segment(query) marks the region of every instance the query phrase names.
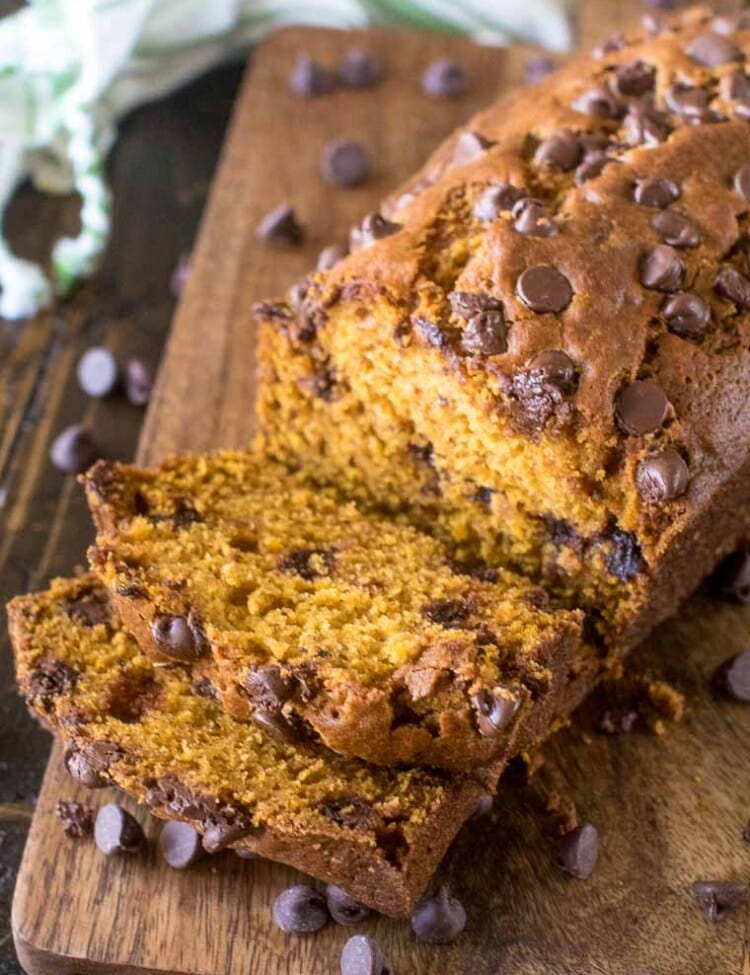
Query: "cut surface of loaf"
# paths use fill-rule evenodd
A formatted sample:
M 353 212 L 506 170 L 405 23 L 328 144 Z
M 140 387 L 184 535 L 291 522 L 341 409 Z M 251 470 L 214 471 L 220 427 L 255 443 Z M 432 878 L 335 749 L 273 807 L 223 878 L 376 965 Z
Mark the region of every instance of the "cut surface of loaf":
M 748 22 L 691 10 L 655 35 L 627 36 L 480 113 L 435 152 L 421 171 L 353 235 L 353 252 L 336 266 L 299 282 L 287 300 L 265 302 L 255 309 L 261 324 L 259 408 L 262 447 L 282 462 L 304 464 L 318 479 L 393 510 L 403 510 L 489 562 L 517 566 L 572 604 L 585 607 L 602 640 L 615 652 L 632 644 L 669 613 L 747 529 L 750 494 L 750 237 L 750 91 Z
M 212 456 L 177 458 L 150 470 L 100 461 L 83 479 L 99 531 L 90 559 L 117 603 L 123 623 L 150 656 L 175 661 L 207 660 L 224 706 L 236 717 L 254 720 L 267 733 L 291 741 L 314 734 L 339 753 L 382 764 L 411 763 L 463 770 L 485 764 L 526 746 L 545 732 L 559 710 L 572 674 L 591 663 L 580 647 L 581 613 L 551 609 L 544 592 L 515 575 L 479 564 L 456 563 L 442 543 L 404 523 L 362 511 L 330 490 L 311 487 L 302 473 L 290 473 L 259 455 L 225 451 Z
M 211 684 L 194 668 L 154 663 L 121 627 L 106 590 L 92 575 L 73 580 L 56 580 L 49 591 L 12 600 L 8 612 L 19 687 L 32 710 L 66 744 L 66 765 L 77 780 L 90 787 L 114 784 L 160 817 L 188 821 L 202 833 L 204 845 L 211 853 L 229 846 L 285 863 L 340 886 L 367 905 L 389 915 L 407 917 L 463 821 L 474 811 L 483 791 L 476 782 L 438 772 L 376 768 L 341 757 L 314 743 L 283 744 L 257 729 L 232 719 L 213 699 Z

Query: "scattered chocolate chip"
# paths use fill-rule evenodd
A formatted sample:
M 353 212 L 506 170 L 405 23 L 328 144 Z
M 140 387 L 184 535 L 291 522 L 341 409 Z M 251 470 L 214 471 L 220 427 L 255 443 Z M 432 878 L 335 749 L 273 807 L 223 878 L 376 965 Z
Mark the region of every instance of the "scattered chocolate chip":
M 701 336 L 710 322 L 711 318 L 710 307 L 702 298 L 695 294 L 688 292 L 681 292 L 668 299 L 663 308 L 663 312 L 669 331 L 682 337 L 689 338 L 695 338 Z
M 299 740 L 299 735 L 295 728 L 285 716 L 278 709 L 266 709 L 258 708 L 252 714 L 252 721 L 265 732 L 277 740 L 285 744 L 296 744 Z
M 684 123 L 695 125 L 723 120 L 720 113 L 713 111 L 709 105 L 709 92 L 701 86 L 692 86 L 680 83 L 676 83 L 669 87 L 665 94 L 665 103 L 668 109 L 679 116 Z
M 539 313 L 556 313 L 565 309 L 573 298 L 573 291 L 569 281 L 558 269 L 550 265 L 536 265 L 525 270 L 519 277 L 516 284 L 516 292 L 520 300 L 533 311 Z
M 750 604 L 750 546 L 743 545 L 723 561 L 717 572 L 718 588 L 722 595 L 732 601 L 742 604 Z
M 524 192 L 506 181 L 488 186 L 482 193 L 474 205 L 473 212 L 474 217 L 485 222 L 493 221 L 503 212 L 510 211 L 516 202 L 524 196 Z
M 347 256 L 349 251 L 347 245 L 342 243 L 335 243 L 323 249 L 319 254 L 316 267 L 318 271 L 325 271 L 330 269 L 336 265 Z
M 431 944 L 446 944 L 455 940 L 465 928 L 467 917 L 463 905 L 451 895 L 446 887 L 442 885 L 435 895 L 423 897 L 416 906 L 411 918 L 412 929 L 419 940 Z
M 536 54 L 528 56 L 524 64 L 524 84 L 533 84 L 539 81 L 553 72 L 559 67 L 559 62 L 552 58 L 545 55 Z
M 679 290 L 685 277 L 686 269 L 684 261 L 669 244 L 660 244 L 645 255 L 640 265 L 640 280 L 642 285 L 648 289 L 661 291 L 669 293 Z
M 69 838 L 79 839 L 91 832 L 93 827 L 93 809 L 73 800 L 58 800 L 55 807 L 55 814 L 60 821 L 64 832 Z
M 231 819 L 222 818 L 215 822 L 211 822 L 206 828 L 202 837 L 202 846 L 207 853 L 214 854 L 226 849 L 234 843 L 246 837 L 251 830 L 251 824 L 247 818 L 240 817 Z
M 622 106 L 612 91 L 602 86 L 590 89 L 573 101 L 572 108 L 581 113 L 607 119 L 617 119 L 622 113 Z
M 554 350 L 545 350 L 535 355 L 528 363 L 528 369 L 539 372 L 547 383 L 554 385 L 562 391 L 568 393 L 573 392 L 577 384 L 577 371 L 574 363 L 564 351 Z
M 326 144 L 321 154 L 321 172 L 325 181 L 332 185 L 347 188 L 359 186 L 367 180 L 371 172 L 371 164 L 369 156 L 363 146 L 355 140 L 343 138 L 337 138 Z
M 335 563 L 333 551 L 324 549 L 301 548 L 292 550 L 280 556 L 277 562 L 278 571 L 296 574 L 309 581 L 321 576 L 328 575 L 333 572 Z
M 574 170 L 581 160 L 583 153 L 583 148 L 577 136 L 572 131 L 563 129 L 555 132 L 541 141 L 534 155 L 534 161 L 541 166 L 566 172 Z
M 517 201 L 513 207 L 512 214 L 514 230 L 519 233 L 526 236 L 543 237 L 557 236 L 558 228 L 549 211 L 542 201 L 527 197 Z
M 192 274 L 193 266 L 192 254 L 188 253 L 182 253 L 179 258 L 170 280 L 170 291 L 175 298 L 180 298 Z
M 626 97 L 640 97 L 654 90 L 655 85 L 656 71 L 655 67 L 641 60 L 618 66 L 614 76 L 614 85 L 619 94 Z
M 115 803 L 108 803 L 100 808 L 97 813 L 94 826 L 94 839 L 99 849 L 106 855 L 135 852 L 142 847 L 145 842 L 145 836 L 139 823 L 132 815 Z
M 297 57 L 296 63 L 288 79 L 289 88 L 294 93 L 302 97 L 309 98 L 316 97 L 330 93 L 335 87 L 335 78 L 332 72 L 315 61 L 307 53 L 300 53 Z
M 355 926 L 368 917 L 371 911 L 339 887 L 333 884 L 328 884 L 326 888 L 326 898 L 328 910 L 332 919 L 337 923 L 344 926 Z
M 750 703 L 750 650 L 745 650 L 724 661 L 716 671 L 714 675 L 714 685 L 725 694 L 740 702 Z
M 340 969 L 341 975 L 392 975 L 392 971 L 379 946 L 372 938 L 364 935 L 355 935 L 348 940 L 343 947 L 340 959 Z
M 468 597 L 451 597 L 439 599 L 434 599 L 424 604 L 420 609 L 421 615 L 429 621 L 446 629 L 459 628 L 471 615 L 475 608 L 473 600 Z
M 689 472 L 687 464 L 678 451 L 671 447 L 667 447 L 639 462 L 636 471 L 636 484 L 640 495 L 647 502 L 657 503 L 672 500 L 680 496 L 686 491 L 689 481 Z
M 725 36 L 712 31 L 708 31 L 695 37 L 686 47 L 686 52 L 690 58 L 699 64 L 709 67 L 715 67 L 735 61 L 742 60 L 744 56 L 742 50 Z
M 472 131 L 464 131 L 458 137 L 455 144 L 453 155 L 453 165 L 464 165 L 474 161 L 479 158 L 490 148 L 496 144 L 495 142 L 486 138 L 479 133 Z
M 670 132 L 670 124 L 667 116 L 644 102 L 636 102 L 629 105 L 624 121 L 625 140 L 628 146 L 637 146 L 644 145 L 653 147 L 665 141 Z
M 714 288 L 717 293 L 731 301 L 743 310 L 750 309 L 750 279 L 733 267 L 724 267 L 719 272 L 714 281 Z
M 132 405 L 140 407 L 144 406 L 149 402 L 153 388 L 153 372 L 143 360 L 134 357 L 127 360 L 125 370 L 125 388 L 127 399 Z
M 372 213 L 365 217 L 359 229 L 359 247 L 367 247 L 376 241 L 396 233 L 402 229 L 402 224 L 388 220 L 379 213 Z
M 423 92 L 431 97 L 452 99 L 465 95 L 467 88 L 467 75 L 463 64 L 455 60 L 447 58 L 441 58 L 431 63 L 424 72 L 421 80 Z
M 665 178 L 644 178 L 636 180 L 633 196 L 635 202 L 640 205 L 653 208 L 663 209 L 680 197 L 680 188 L 672 181 Z
M 746 201 L 750 201 L 750 164 L 745 164 L 736 171 L 733 180 L 733 185 L 736 192 Z
M 200 834 L 190 824 L 180 821 L 170 821 L 165 823 L 159 835 L 158 844 L 161 855 L 168 865 L 175 869 L 184 869 L 190 866 L 202 858 L 205 852 L 202 845 Z
M 285 889 L 274 901 L 272 912 L 274 921 L 281 930 L 287 933 L 302 934 L 313 933 L 323 928 L 329 920 L 329 916 L 325 900 L 320 893 L 307 885 L 298 884 Z
M 657 231 L 665 243 L 678 248 L 690 248 L 697 247 L 701 241 L 700 231 L 689 217 L 675 209 L 670 207 L 656 213 L 653 217 L 651 223 L 653 229 Z
M 99 458 L 100 452 L 89 430 L 81 424 L 74 424 L 65 429 L 54 439 L 50 448 L 50 458 L 54 466 L 59 470 L 66 473 L 83 473 Z
M 651 380 L 637 380 L 624 387 L 617 396 L 615 402 L 615 415 L 620 426 L 625 432 L 636 435 L 644 435 L 655 432 L 662 426 L 668 414 L 669 402 L 662 388 Z
M 76 373 L 79 385 L 86 395 L 96 398 L 104 398 L 113 392 L 119 381 L 119 371 L 116 359 L 110 351 L 103 347 L 94 347 L 87 350 L 78 361 Z
M 302 228 L 298 222 L 293 207 L 283 202 L 265 215 L 258 225 L 255 236 L 273 246 L 285 247 L 298 246 L 302 241 L 304 236 Z
M 745 905 L 748 897 L 748 885 L 743 883 L 720 881 L 704 881 L 694 883 L 691 889 L 694 897 L 706 920 L 713 922 L 722 921 L 728 913 Z
M 596 864 L 598 855 L 598 831 L 592 824 L 584 824 L 564 834 L 558 841 L 556 848 L 556 863 L 563 870 L 578 879 L 588 879 L 592 874 Z
M 269 710 L 278 710 L 294 695 L 294 682 L 291 678 L 284 676 L 278 666 L 269 664 L 260 666 L 249 672 L 245 680 L 244 689 L 250 700 L 258 707 Z
M 726 100 L 744 100 L 750 98 L 750 78 L 743 70 L 736 70 L 727 75 L 722 78 L 720 83 L 722 95 Z
M 477 728 L 483 737 L 493 737 L 508 727 L 519 708 L 520 702 L 517 696 L 511 692 L 497 687 L 494 691 L 483 690 L 472 695 L 471 701 L 476 713 Z
M 360 48 L 351 48 L 346 53 L 339 64 L 339 75 L 342 85 L 347 88 L 356 89 L 362 89 L 375 87 L 381 81 L 382 73 L 380 62 L 373 56 Z

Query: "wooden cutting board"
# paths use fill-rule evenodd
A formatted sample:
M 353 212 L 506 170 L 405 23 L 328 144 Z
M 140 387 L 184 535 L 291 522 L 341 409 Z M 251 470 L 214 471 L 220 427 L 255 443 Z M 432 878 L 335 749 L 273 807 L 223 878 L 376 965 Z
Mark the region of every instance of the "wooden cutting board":
M 662 736 L 644 732 L 611 738 L 592 731 L 601 703 L 590 702 L 573 727 L 559 734 L 547 749 L 547 764 L 530 785 L 506 783 L 491 818 L 464 831 L 444 866 L 445 876 L 470 913 L 466 932 L 456 944 L 441 948 L 416 944 L 408 925 L 377 918 L 359 927 L 380 940 L 397 975 L 448 973 L 480 975 L 636 975 L 750 975 L 748 916 L 742 909 L 717 926 L 704 920 L 687 892 L 697 879 L 750 879 L 750 846 L 740 837 L 750 815 L 750 709 L 716 699 L 708 692 L 708 676 L 717 662 L 750 643 L 750 613 L 696 596 L 677 619 L 661 629 L 635 656 L 639 672 L 666 677 L 687 695 L 687 718 Z M 248 309 L 255 299 L 279 293 L 314 263 L 315 254 L 418 165 L 433 145 L 472 111 L 521 78 L 524 52 L 475 48 L 466 42 L 437 36 L 285 30 L 257 50 L 246 78 L 197 249 L 194 274 L 179 310 L 141 442 L 139 459 L 150 463 L 175 450 L 246 444 L 253 428 L 254 336 Z M 71 783 L 55 749 L 45 778 L 19 876 L 13 910 L 13 930 L 20 961 L 31 975 L 182 973 L 188 975 L 334 975 L 347 930 L 333 926 L 308 939 L 284 935 L 272 925 L 270 907 L 276 894 L 300 875 L 269 862 L 245 862 L 226 852 L 183 873 L 168 869 L 151 850 L 135 858 L 105 859 L 91 841 L 66 840 L 53 813 L 57 798 L 108 801 L 107 793 L 86 794 Z M 307 103 L 287 93 L 285 79 L 297 52 L 305 49 L 331 65 L 354 43 L 381 55 L 388 79 L 372 92 L 343 92 Z M 581 817 L 598 825 L 601 839 L 600 863 L 589 882 L 571 880 L 553 867 L 546 806 L 552 790 L 573 799 Z M 338 135 L 355 136 L 369 147 L 376 164 L 374 180 L 359 190 L 326 189 L 318 173 L 319 150 L 328 139 Z M 470 67 L 470 95 L 455 102 L 433 102 L 419 92 L 418 75 L 431 58 L 448 54 L 463 58 Z M 255 241 L 254 226 L 271 205 L 292 200 L 309 233 L 299 251 L 276 252 Z M 159 826 L 139 813 L 151 838 Z

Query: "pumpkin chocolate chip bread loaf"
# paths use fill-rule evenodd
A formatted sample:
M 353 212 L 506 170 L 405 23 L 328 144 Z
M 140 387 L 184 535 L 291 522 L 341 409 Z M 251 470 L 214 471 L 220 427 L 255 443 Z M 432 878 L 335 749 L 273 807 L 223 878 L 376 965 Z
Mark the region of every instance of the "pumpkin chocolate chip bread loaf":
M 541 589 L 505 571 L 453 561 L 442 543 L 409 525 L 362 512 L 329 489 L 311 488 L 303 472 L 291 473 L 259 456 L 229 451 L 206 457 L 178 458 L 150 470 L 99 461 L 83 479 L 99 533 L 90 560 L 115 600 L 124 625 L 149 655 L 167 661 L 190 662 L 206 657 L 224 706 L 233 716 L 252 720 L 267 733 L 292 742 L 313 732 L 335 751 L 379 764 L 410 763 L 465 770 L 525 747 L 547 733 L 575 674 L 591 664 L 580 647 L 581 613 L 551 609 Z
M 8 607 L 20 689 L 34 712 L 66 745 L 66 765 L 73 776 L 89 788 L 115 784 L 160 817 L 191 822 L 203 835 L 203 846 L 212 853 L 229 846 L 281 861 L 340 886 L 362 902 L 388 915 L 407 917 L 463 821 L 475 810 L 483 793 L 476 781 L 419 769 L 400 770 L 376 768 L 341 757 L 314 742 L 280 743 L 259 730 L 231 718 L 213 699 L 211 684 L 189 667 L 161 666 L 147 656 L 120 626 L 106 589 L 93 577 L 56 581 L 48 592 L 16 599 Z
M 421 171 L 355 232 L 349 257 L 297 285 L 289 299 L 260 304 L 260 442 L 281 462 L 302 464 L 324 482 L 437 527 L 468 553 L 518 568 L 573 605 L 583 606 L 605 644 L 615 652 L 630 645 L 670 612 L 747 529 L 750 494 L 750 62 L 750 32 L 729 19 L 692 11 L 655 36 L 631 36 L 480 113 L 436 151 Z

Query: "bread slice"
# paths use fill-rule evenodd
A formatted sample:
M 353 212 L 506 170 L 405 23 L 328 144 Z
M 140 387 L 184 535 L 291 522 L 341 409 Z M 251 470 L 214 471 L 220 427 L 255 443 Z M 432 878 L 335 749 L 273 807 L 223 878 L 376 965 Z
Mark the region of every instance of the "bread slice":
M 142 653 L 134 640 L 121 628 L 107 590 L 91 575 L 72 580 L 56 580 L 48 592 L 16 598 L 8 606 L 19 688 L 35 715 L 66 743 L 66 766 L 77 780 L 90 787 L 114 784 L 162 818 L 191 822 L 203 835 L 203 844 L 211 853 L 228 846 L 282 862 L 342 887 L 364 903 L 390 916 L 407 917 L 464 820 L 474 811 L 484 791 L 476 781 L 435 771 L 379 768 L 343 758 L 308 739 L 290 745 L 275 740 L 260 730 L 234 720 L 215 702 L 210 681 L 195 667 L 161 665 Z
M 150 470 L 99 461 L 83 479 L 100 534 L 90 559 L 116 601 L 123 623 L 148 655 L 167 660 L 211 659 L 211 673 L 225 707 L 236 717 L 253 719 L 268 732 L 287 740 L 317 736 L 338 753 L 380 764 L 421 764 L 460 770 L 483 766 L 517 750 L 547 732 L 580 655 L 580 613 L 553 610 L 542 591 L 510 573 L 452 561 L 448 548 L 406 524 L 365 512 L 330 491 L 311 487 L 302 473 L 289 473 L 258 455 L 224 451 L 213 456 L 175 459 Z

